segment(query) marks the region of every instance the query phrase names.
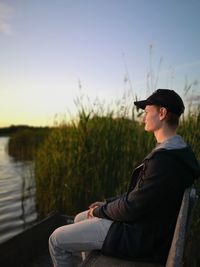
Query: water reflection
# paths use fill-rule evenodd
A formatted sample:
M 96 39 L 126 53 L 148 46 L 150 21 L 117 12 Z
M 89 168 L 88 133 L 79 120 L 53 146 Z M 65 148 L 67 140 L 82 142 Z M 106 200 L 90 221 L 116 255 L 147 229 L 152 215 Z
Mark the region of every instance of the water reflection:
M 34 198 L 35 194 L 34 171 L 34 167 L 32 162 L 17 162 L 7 154 L 6 148 L 8 141 L 8 137 L 0 137 L 0 243 L 10 238 L 18 233 L 22 231 L 28 226 L 36 220 L 37 216 L 35 208 L 35 203 Z

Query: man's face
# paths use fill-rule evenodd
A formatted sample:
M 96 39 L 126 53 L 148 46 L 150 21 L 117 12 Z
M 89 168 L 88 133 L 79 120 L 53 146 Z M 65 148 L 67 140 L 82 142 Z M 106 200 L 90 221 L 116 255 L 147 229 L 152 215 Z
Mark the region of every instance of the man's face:
M 153 105 L 147 105 L 145 108 L 145 112 L 144 114 L 143 121 L 145 125 L 144 129 L 149 132 L 153 132 L 157 130 L 161 127 L 161 122 L 159 114 L 159 108 Z

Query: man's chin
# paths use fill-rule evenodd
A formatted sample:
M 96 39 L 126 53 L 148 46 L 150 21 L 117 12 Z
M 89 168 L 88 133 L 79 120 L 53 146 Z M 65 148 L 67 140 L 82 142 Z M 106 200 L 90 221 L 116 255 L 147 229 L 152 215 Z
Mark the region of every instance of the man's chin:
M 152 132 L 152 130 L 145 126 L 144 129 L 146 132 Z

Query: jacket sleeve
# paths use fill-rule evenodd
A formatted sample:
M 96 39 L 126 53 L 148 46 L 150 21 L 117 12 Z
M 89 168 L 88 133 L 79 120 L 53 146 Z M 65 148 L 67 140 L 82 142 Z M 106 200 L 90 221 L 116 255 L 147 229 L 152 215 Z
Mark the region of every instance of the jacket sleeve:
M 126 194 L 119 198 L 109 203 L 107 203 L 101 207 L 98 207 L 93 210 L 93 215 L 97 217 L 110 219 L 116 221 L 123 221 L 132 222 L 139 219 L 152 210 L 155 206 L 160 204 L 165 198 L 166 194 L 168 194 L 170 189 L 173 185 L 173 174 L 172 170 L 173 160 L 171 159 L 163 153 L 159 153 L 159 156 L 156 155 L 149 159 L 145 163 L 145 168 L 134 189 L 130 191 Z

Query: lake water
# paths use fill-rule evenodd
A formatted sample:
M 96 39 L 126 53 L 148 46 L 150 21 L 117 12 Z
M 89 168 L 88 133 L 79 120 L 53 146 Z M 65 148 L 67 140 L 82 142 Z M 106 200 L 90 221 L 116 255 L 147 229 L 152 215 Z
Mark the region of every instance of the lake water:
M 35 192 L 34 175 L 32 162 L 24 162 L 16 161 L 8 155 L 7 150 L 6 150 L 9 138 L 7 137 L 0 137 L 0 243 L 1 243 L 17 234 L 21 232 L 31 224 L 37 219 L 37 215 L 35 207 L 35 198 L 34 200 Z

